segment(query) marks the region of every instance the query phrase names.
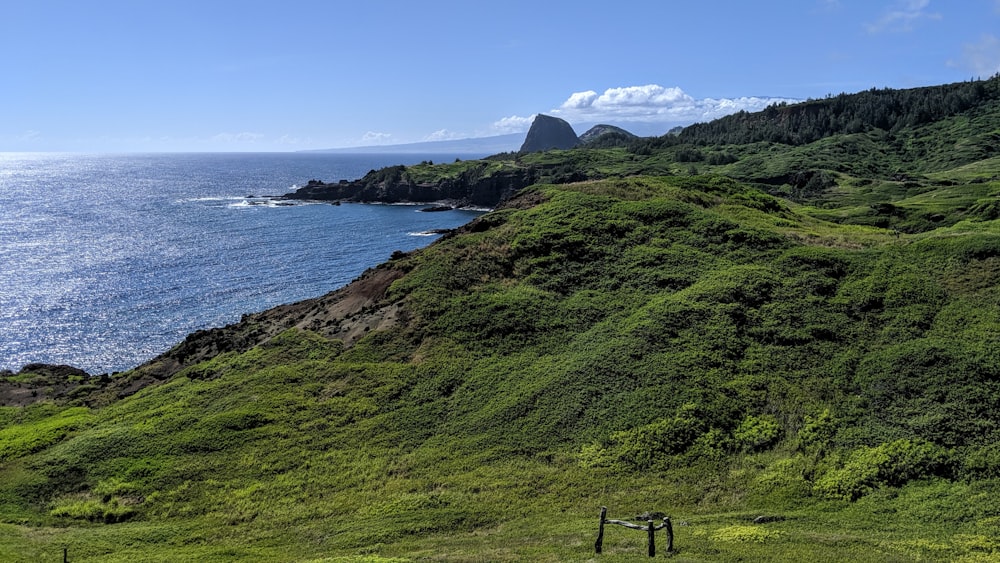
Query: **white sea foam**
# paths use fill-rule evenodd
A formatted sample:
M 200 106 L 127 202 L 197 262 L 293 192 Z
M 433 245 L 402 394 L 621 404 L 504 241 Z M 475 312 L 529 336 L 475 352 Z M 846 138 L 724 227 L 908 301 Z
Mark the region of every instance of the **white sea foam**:
M 174 200 L 174 203 L 182 204 L 193 203 L 220 202 L 240 200 L 245 198 L 237 196 L 203 196 L 199 197 L 187 197 Z
M 318 204 L 318 202 L 288 200 L 269 198 L 237 198 L 240 200 L 230 204 L 226 207 L 235 208 L 256 208 L 261 207 L 268 208 L 287 207 Z

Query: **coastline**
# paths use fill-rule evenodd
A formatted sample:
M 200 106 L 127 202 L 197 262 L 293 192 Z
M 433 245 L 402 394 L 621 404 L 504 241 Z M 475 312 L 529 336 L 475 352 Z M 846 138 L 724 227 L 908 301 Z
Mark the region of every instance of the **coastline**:
M 64 155 L 14 159 L 9 163 L 8 174 L 0 180 L 0 196 L 5 197 L 5 214 L 0 219 L 0 232 L 7 233 L 4 258 L 23 267 L 0 270 L 0 282 L 5 288 L 4 305 L 0 310 L 0 368 L 13 376 L 29 364 L 72 365 L 94 375 L 131 370 L 168 349 L 194 331 L 234 323 L 242 315 L 325 294 L 344 285 L 398 250 L 406 252 L 430 244 L 427 231 L 460 227 L 482 213 L 482 208 L 457 208 L 455 213 L 413 213 L 429 203 L 415 201 L 412 207 L 382 204 L 336 207 L 279 199 L 280 195 L 315 172 L 330 176 L 362 174 L 379 160 L 331 155 L 269 155 L 167 155 L 125 156 Z M 400 159 L 381 157 L 388 165 Z M 135 189 L 140 178 L 145 189 Z

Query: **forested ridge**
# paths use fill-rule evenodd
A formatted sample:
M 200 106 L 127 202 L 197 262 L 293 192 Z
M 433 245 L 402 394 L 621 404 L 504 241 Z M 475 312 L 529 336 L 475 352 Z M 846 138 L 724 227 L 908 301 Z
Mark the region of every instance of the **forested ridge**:
M 987 79 L 938 86 L 907 89 L 873 89 L 858 93 L 838 95 L 797 104 L 784 103 L 773 105 L 760 112 L 750 113 L 744 111 L 709 122 L 692 125 L 683 129 L 675 138 L 679 142 L 701 145 L 770 142 L 792 145 L 804 145 L 835 135 L 862 133 L 874 129 L 890 132 L 897 132 L 905 128 L 926 125 L 1000 100 L 1000 78 Z

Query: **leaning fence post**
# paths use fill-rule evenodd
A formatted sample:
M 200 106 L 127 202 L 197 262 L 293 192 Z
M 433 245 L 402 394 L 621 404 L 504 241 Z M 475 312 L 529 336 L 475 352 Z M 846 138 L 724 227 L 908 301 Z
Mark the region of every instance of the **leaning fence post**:
M 608 509 L 602 505 L 601 512 L 599 528 L 599 533 L 595 543 L 595 551 L 598 555 L 602 553 L 602 547 L 604 531 L 604 527 L 607 510 Z
M 666 552 L 668 554 L 673 552 L 673 544 L 674 536 L 672 528 L 672 524 L 669 517 L 664 517 L 663 521 L 663 525 L 665 529 L 666 539 L 667 537 Z

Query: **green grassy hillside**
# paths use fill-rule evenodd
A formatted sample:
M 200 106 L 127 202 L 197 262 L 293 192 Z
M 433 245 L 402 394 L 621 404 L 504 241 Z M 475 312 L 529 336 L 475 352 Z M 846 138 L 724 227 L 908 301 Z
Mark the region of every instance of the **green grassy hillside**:
M 24 407 L 0 407 L 0 560 L 54 560 L 66 547 L 72 561 L 198 560 L 393 561 L 623 561 L 645 556 L 645 534 L 613 526 L 606 530 L 602 556 L 592 553 L 601 506 L 609 507 L 609 517 L 633 521 L 642 512 L 662 512 L 673 519 L 677 560 L 934 560 L 987 561 L 1000 556 L 1000 289 L 1000 234 L 993 160 L 947 156 L 955 143 L 933 149 L 940 166 L 861 176 L 857 162 L 818 164 L 844 137 L 827 137 L 806 145 L 743 145 L 719 150 L 735 157 L 695 163 L 714 174 L 688 176 L 679 146 L 660 147 L 644 155 L 625 149 L 559 151 L 517 158 L 560 175 L 564 166 L 592 179 L 532 186 L 497 209 L 421 251 L 398 254 L 354 284 L 370 288 L 362 304 L 349 309 L 350 292 L 261 315 L 223 331 L 195 335 L 166 358 L 104 385 Z M 792 194 L 796 186 L 739 177 L 773 148 L 777 168 L 791 159 L 834 178 L 812 192 Z M 876 130 L 851 138 L 884 150 Z M 429 175 L 432 164 L 411 171 Z

